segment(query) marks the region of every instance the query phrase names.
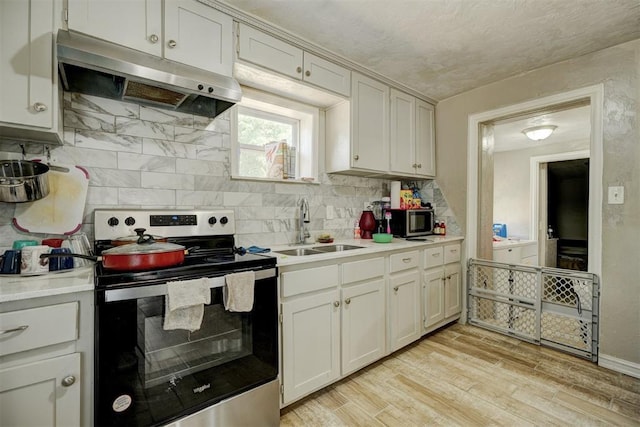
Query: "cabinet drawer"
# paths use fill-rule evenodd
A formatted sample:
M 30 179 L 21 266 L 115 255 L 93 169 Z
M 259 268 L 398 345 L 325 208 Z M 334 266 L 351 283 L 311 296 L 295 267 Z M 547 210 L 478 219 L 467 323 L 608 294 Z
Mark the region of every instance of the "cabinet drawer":
M 444 245 L 444 262 L 445 264 L 457 262 L 460 262 L 461 258 L 461 248 L 460 244 L 453 244 L 449 245 Z
M 412 251 L 408 252 L 390 255 L 390 273 L 401 271 L 417 267 L 419 263 L 419 256 L 418 251 Z
M 379 258 L 343 263 L 342 283 L 345 284 L 383 276 L 384 274 L 384 258 L 380 257 Z
M 321 267 L 311 268 L 297 271 L 281 273 L 281 286 L 283 298 L 295 295 L 338 286 L 338 266 L 335 265 Z
M 425 249 L 424 254 L 424 268 L 426 269 L 443 265 L 444 261 L 444 248 L 441 246 L 437 247 Z
M 22 310 L 0 314 L 0 329 L 3 339 L 0 348 L 0 356 L 60 343 L 77 340 L 78 336 L 77 318 L 78 312 L 78 306 L 77 302 L 55 305 Z

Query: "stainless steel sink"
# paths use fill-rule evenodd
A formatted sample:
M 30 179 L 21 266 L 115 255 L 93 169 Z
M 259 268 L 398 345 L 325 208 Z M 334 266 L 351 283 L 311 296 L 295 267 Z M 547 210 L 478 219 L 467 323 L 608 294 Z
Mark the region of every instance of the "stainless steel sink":
M 344 251 L 363 248 L 364 247 L 352 245 L 339 244 L 335 244 L 337 245 L 321 246 L 313 247 L 312 249 L 317 251 L 326 252 L 335 252 Z
M 320 251 L 309 248 L 296 248 L 298 249 L 293 249 L 277 251 L 273 251 L 279 254 L 285 255 L 296 256 L 304 256 L 320 254 L 325 253 L 325 252 Z

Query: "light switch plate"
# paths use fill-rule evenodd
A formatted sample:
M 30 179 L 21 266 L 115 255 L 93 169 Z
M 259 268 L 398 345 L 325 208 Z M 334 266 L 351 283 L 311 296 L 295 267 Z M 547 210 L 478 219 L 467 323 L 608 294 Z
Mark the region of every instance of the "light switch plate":
M 624 202 L 624 187 L 622 186 L 609 186 L 608 189 L 608 204 L 623 204 Z

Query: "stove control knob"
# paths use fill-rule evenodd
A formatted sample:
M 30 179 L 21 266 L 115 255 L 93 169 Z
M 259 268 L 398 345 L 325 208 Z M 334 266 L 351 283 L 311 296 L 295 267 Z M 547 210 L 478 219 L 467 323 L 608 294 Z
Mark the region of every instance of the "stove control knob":
M 127 226 L 131 226 L 134 225 L 136 221 L 135 220 L 133 217 L 128 217 L 125 219 L 125 223 Z
M 220 223 L 223 225 L 224 225 L 228 223 L 228 219 L 227 217 L 223 217 L 220 219 Z
M 114 227 L 118 225 L 119 224 L 119 220 L 115 217 L 110 217 L 107 222 L 109 226 Z
M 210 217 L 208 221 L 209 224 L 212 225 L 216 224 L 217 220 L 216 217 Z

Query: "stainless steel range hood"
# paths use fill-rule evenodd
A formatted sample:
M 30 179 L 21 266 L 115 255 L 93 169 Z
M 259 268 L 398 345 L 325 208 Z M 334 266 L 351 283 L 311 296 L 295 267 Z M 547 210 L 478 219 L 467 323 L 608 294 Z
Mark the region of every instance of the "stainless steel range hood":
M 215 117 L 241 100 L 242 93 L 239 84 L 232 78 L 164 59 L 142 52 L 70 31 L 59 31 L 57 38 L 57 52 L 59 68 L 63 86 L 68 91 L 148 105 L 166 109 L 209 117 Z

